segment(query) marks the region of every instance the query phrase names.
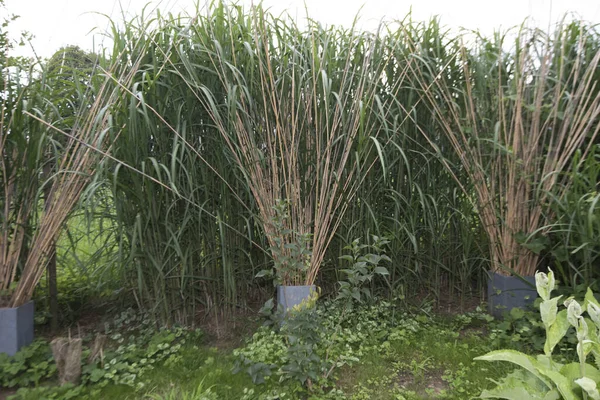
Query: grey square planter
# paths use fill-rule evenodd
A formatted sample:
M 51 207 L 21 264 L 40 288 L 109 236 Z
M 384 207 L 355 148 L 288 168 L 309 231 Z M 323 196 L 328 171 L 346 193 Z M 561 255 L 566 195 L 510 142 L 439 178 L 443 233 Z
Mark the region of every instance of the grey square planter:
M 312 291 L 315 291 L 315 285 L 308 286 L 277 286 L 277 304 L 283 306 L 284 314 L 288 314 L 288 311 L 294 307 L 310 297 Z
M 535 279 L 533 276 L 529 277 L 523 277 L 526 282 L 515 276 L 505 276 L 489 271 L 488 276 L 487 296 L 489 313 L 497 318 L 501 318 L 504 312 L 509 312 L 514 308 L 519 308 L 524 309 L 532 305 L 537 297 L 537 292 L 535 286 Z
M 5 353 L 12 357 L 21 348 L 28 345 L 33 341 L 34 335 L 34 303 L 31 301 L 15 308 L 0 308 L 0 353 Z

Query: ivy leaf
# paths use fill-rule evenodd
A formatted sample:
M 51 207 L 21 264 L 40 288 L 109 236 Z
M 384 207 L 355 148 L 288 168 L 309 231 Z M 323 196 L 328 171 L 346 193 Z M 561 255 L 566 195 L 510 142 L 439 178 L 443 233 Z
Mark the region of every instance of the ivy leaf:
M 509 312 L 511 318 L 516 321 L 521 319 L 524 318 L 525 314 L 525 312 L 523 309 L 516 307 L 512 309 L 511 308 L 510 314 Z
M 105 374 L 105 370 L 100 368 L 96 368 L 92 370 L 90 376 L 90 381 L 95 383 L 100 381 L 104 376 Z
M 522 232 L 518 232 L 515 236 L 516 241 L 524 247 L 530 250 L 536 254 L 540 254 L 543 250 L 547 248 L 550 242 L 548 238 L 544 236 L 538 236 L 532 237 Z

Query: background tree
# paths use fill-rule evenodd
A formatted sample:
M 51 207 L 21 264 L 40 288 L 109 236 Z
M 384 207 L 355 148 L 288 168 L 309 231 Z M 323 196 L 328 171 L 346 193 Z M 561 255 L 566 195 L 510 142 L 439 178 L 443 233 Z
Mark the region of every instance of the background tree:
M 54 110 L 56 119 L 54 125 L 67 133 L 71 132 L 77 116 L 86 103 L 90 103 L 93 91 L 91 86 L 92 76 L 98 57 L 81 49 L 77 46 L 68 46 L 60 49 L 47 61 L 44 67 L 45 73 L 39 84 L 48 89 L 48 102 Z M 59 318 L 58 304 L 56 243 L 53 243 L 47 267 L 49 306 L 51 317 L 51 332 L 57 331 Z M 43 172 L 43 179 L 48 180 L 56 171 L 56 160 L 52 157 L 48 157 L 48 161 L 44 163 Z M 55 131 L 56 144 L 62 147 L 67 141 L 67 137 Z M 49 199 L 51 186 L 47 184 L 44 188 L 44 195 L 46 207 L 50 206 Z M 51 154 L 52 149 L 46 151 Z

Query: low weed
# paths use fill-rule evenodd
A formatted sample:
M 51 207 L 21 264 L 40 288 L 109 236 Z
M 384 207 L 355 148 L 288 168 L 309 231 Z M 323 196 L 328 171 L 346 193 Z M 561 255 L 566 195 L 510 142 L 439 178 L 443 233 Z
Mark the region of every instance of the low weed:
M 37 385 L 41 382 L 53 378 L 56 374 L 56 366 L 53 361 L 52 354 L 49 344 L 45 341 L 41 340 L 37 340 L 17 353 L 12 357 L 0 352 L 0 387 L 5 388 L 10 388 Z

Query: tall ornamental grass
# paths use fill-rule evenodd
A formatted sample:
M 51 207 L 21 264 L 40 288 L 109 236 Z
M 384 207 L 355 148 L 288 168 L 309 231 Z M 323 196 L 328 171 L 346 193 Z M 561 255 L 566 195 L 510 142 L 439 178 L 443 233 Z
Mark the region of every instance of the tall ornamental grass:
M 322 27 L 313 21 L 303 30 L 285 18 L 275 18 L 258 7 L 246 12 L 242 8 L 215 5 L 206 13 L 189 17 L 159 16 L 131 21 L 123 31 L 114 30 L 116 48 L 128 51 L 128 42 L 138 39 L 148 44 L 128 102 L 119 104 L 124 132 L 114 144 L 114 156 L 120 161 L 110 175 L 118 218 L 129 250 L 125 271 L 139 305 L 167 319 L 185 320 L 193 313 L 210 311 L 217 305 L 246 303 L 254 275 L 290 249 L 299 236 L 309 236 L 310 260 L 301 272 L 286 278 L 287 284 L 312 284 L 323 265 L 327 273 L 320 283 L 326 286 L 339 265 L 340 250 L 357 236 L 367 240 L 372 232 L 392 237 L 396 247 L 392 249 L 401 261 L 392 268 L 394 282 L 406 287 L 414 279 L 431 282 L 434 290 L 448 283 L 462 291 L 466 288 L 457 280 L 477 269 L 481 258 L 472 255 L 479 248 L 468 241 L 465 258 L 455 251 L 462 235 L 473 236 L 470 228 L 463 229 L 461 221 L 474 224 L 464 198 L 445 168 L 435 158 L 409 116 L 418 113 L 423 125 L 431 125 L 430 113 L 409 79 L 410 64 L 416 62 L 410 51 L 413 40 L 424 44 L 424 53 L 445 52 L 438 23 L 411 26 L 411 37 L 395 26 L 383 26 L 377 34 Z M 277 238 L 272 224 L 279 199 L 290 205 L 283 238 Z M 448 264 L 461 263 L 465 272 L 455 273 Z M 451 207 L 437 198 L 442 194 L 452 201 Z M 268 252 L 282 243 L 283 252 Z
M 480 38 L 472 48 L 462 45 L 457 48 L 456 58 L 434 76 L 425 73 L 431 70 L 426 62 L 414 71 L 441 132 L 450 142 L 453 150 L 460 159 L 460 165 L 452 168 L 464 170 L 473 189 L 472 197 L 488 239 L 491 270 L 498 273 L 532 276 L 539 265 L 539 254 L 528 243 L 530 236 L 549 224 L 552 218 L 548 208 L 549 196 L 552 191 L 561 198 L 571 185 L 561 173 L 568 167 L 574 154 L 581 148 L 583 159 L 587 158 L 592 143 L 596 140 L 600 126 L 600 92 L 598 88 L 598 64 L 600 57 L 596 32 L 582 24 L 573 23 L 558 26 L 552 36 L 526 29 L 519 30 L 510 49 L 506 50 L 510 36 L 496 36 L 495 40 Z M 456 63 L 462 68 L 462 75 L 456 81 L 446 72 Z M 422 132 L 435 147 L 435 132 Z
M 286 284 L 317 284 L 332 291 L 346 266 L 340 259 L 344 246 L 357 238 L 367 242 L 371 234 L 390 238 L 390 279 L 373 282 L 374 288 L 409 295 L 424 291 L 439 299 L 445 290 L 460 294 L 478 294 L 485 285 L 485 270 L 515 271 L 526 276 L 542 257 L 553 257 L 535 247 L 539 235 L 564 233 L 561 206 L 548 207 L 551 199 L 566 199 L 573 188 L 567 172 L 580 151 L 580 160 L 591 163 L 589 150 L 597 138 L 597 33 L 577 23 L 559 28 L 553 37 L 523 30 L 511 48 L 505 38 L 468 38 L 445 31 L 437 20 L 419 24 L 410 19 L 382 25 L 376 33 L 318 25 L 314 20 L 301 28 L 286 17 L 274 17 L 260 7 L 248 9 L 216 3 L 189 16 L 143 15 L 113 30 L 113 62 L 131 71 L 128 82 L 115 82 L 119 93 L 110 106 L 113 125 L 119 128 L 97 180 L 100 193 L 108 187 L 113 204 L 124 292 L 163 322 L 192 323 L 197 315 L 249 306 L 272 294 L 272 285 L 256 274 L 297 253 L 294 247 L 300 238 L 310 237 L 303 254 L 311 254 L 306 265 L 283 279 Z M 287 207 L 283 230 L 274 225 L 281 200 Z
M 244 178 L 256 205 L 260 222 L 268 240 L 276 266 L 280 258 L 290 258 L 300 236 L 309 235 L 311 239 L 307 246 L 310 254 L 305 266 L 283 275 L 283 285 L 312 285 L 317 277 L 328 247 L 360 185 L 376 161 L 368 156 L 379 146 L 378 136 L 385 131 L 389 115 L 386 94 L 393 94 L 402 83 L 408 67 L 403 65 L 392 80 L 386 79 L 386 69 L 391 59 L 384 42 L 379 35 L 359 32 L 355 29 L 325 28 L 312 20 L 304 30 L 289 21 L 276 18 L 255 7 L 247 16 L 238 9 L 217 9 L 211 19 L 197 18 L 191 29 L 190 45 L 180 45 L 177 51 L 185 71 L 182 76 L 210 117 L 210 121 L 226 144 L 235 166 Z M 287 202 L 289 218 L 285 219 L 283 230 L 275 228 L 277 204 L 281 199 Z M 215 89 L 204 84 L 205 74 L 214 77 L 220 83 Z
M 128 85 L 137 67 L 137 60 L 131 60 L 126 69 L 114 64 L 102 69 L 102 73 L 92 75 L 88 84 L 79 86 L 72 99 L 63 99 L 62 105 L 69 103 L 73 111 L 68 113 L 71 120 L 65 125 L 65 107 L 59 107 L 53 101 L 59 96 L 54 92 L 64 89 L 59 76 L 45 70 L 38 74 L 33 68 L 25 77 L 19 70 L 9 70 L 4 76 L 4 87 L 0 125 L 0 151 L 2 166 L 2 240 L 0 244 L 0 288 L 7 297 L 9 306 L 16 307 L 30 300 L 36 287 L 46 270 L 46 265 L 55 252 L 55 244 L 69 215 L 75 207 L 81 195 L 107 156 L 113 138 L 119 134 L 112 124 L 111 106 L 121 96 L 120 85 Z M 75 103 L 75 99 L 80 106 L 73 108 Z M 43 208 L 40 202 L 43 197 Z

